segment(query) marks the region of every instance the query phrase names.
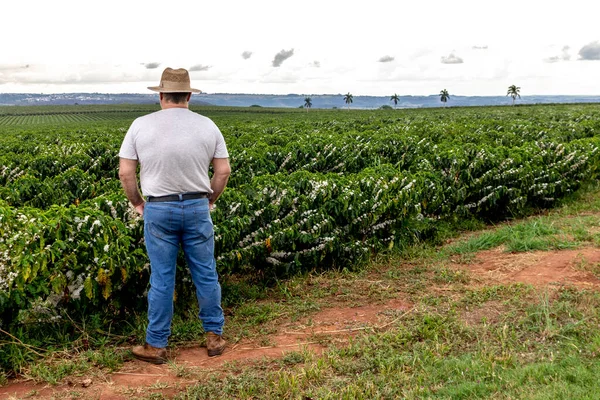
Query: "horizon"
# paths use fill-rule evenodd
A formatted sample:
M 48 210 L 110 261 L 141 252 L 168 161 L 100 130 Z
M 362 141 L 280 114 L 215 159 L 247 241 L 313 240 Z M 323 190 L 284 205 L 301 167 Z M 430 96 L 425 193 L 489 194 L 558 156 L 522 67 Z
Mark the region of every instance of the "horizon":
M 252 93 L 218 92 L 212 93 L 192 93 L 192 98 L 197 96 L 226 95 L 257 96 L 271 96 L 276 97 L 295 96 L 302 97 L 325 96 L 345 96 L 347 93 L 329 93 L 313 94 L 291 93 L 283 93 L 279 94 L 271 93 Z M 25 92 L 0 92 L 0 96 L 5 95 L 31 95 L 42 96 L 65 95 L 90 94 L 99 95 L 140 95 L 149 96 L 158 95 L 155 93 L 126 92 L 59 92 L 47 93 Z M 533 97 L 600 97 L 600 94 L 524 94 L 520 93 L 520 98 Z M 510 95 L 469 95 L 449 93 L 450 99 L 453 97 L 505 97 L 510 98 Z M 404 94 L 396 94 L 400 97 L 440 97 L 439 93 L 434 94 L 424 94 L 420 95 Z M 375 97 L 379 98 L 384 97 L 391 97 L 393 95 L 383 95 L 357 94 L 349 93 L 354 97 Z
M 349 104 L 345 103 L 345 94 L 335 94 L 305 95 L 293 93 L 283 94 L 266 94 L 220 93 L 218 94 L 195 94 L 190 101 L 190 105 L 199 106 L 249 107 L 256 106 L 271 108 L 304 108 L 306 96 L 312 99 L 312 108 L 317 109 L 349 108 L 354 109 L 379 109 L 387 106 L 400 109 L 443 107 L 505 106 L 513 105 L 558 104 L 590 104 L 595 103 L 600 104 L 600 96 L 586 95 L 582 96 L 572 95 L 532 95 L 519 98 L 514 102 L 511 96 L 471 96 L 451 95 L 447 103 L 442 103 L 440 94 L 424 95 L 399 95 L 398 101 L 394 102 L 391 96 L 353 95 L 353 102 Z M 0 94 L 0 106 L 71 106 L 116 105 L 120 104 L 141 105 L 158 104 L 157 93 L 94 93 L 76 92 L 72 93 L 44 94 L 28 93 Z

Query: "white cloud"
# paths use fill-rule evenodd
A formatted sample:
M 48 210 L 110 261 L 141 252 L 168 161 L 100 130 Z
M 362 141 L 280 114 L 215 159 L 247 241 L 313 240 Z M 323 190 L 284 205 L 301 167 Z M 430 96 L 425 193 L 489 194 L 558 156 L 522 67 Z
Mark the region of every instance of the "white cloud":
M 453 53 L 451 53 L 447 56 L 442 56 L 441 59 L 441 63 L 444 64 L 461 64 L 464 62 L 463 59 L 457 56 Z
M 553 63 L 563 61 L 569 61 L 571 57 L 569 52 L 570 48 L 569 46 L 563 46 L 562 50 L 560 55 L 556 55 L 549 57 L 548 57 L 543 60 L 547 63 Z
M 207 71 L 212 67 L 208 65 L 199 64 L 198 64 L 191 66 L 189 69 L 190 72 L 201 71 Z
M 291 50 L 282 50 L 275 55 L 271 65 L 274 67 L 280 67 L 283 62 L 294 55 L 294 49 L 289 49 Z
M 153 70 L 148 70 L 144 65 L 134 64 L 117 66 L 97 64 L 69 65 L 48 65 L 34 64 L 26 67 L 20 66 L 0 66 L 0 83 L 6 84 L 8 83 L 26 85 L 32 85 L 47 84 L 56 85 L 63 84 L 67 85 L 88 84 L 135 83 L 160 80 L 160 73 Z
M 579 54 L 581 60 L 600 60 L 600 41 L 596 41 L 588 44 L 584 46 L 580 49 Z
M 379 58 L 378 62 L 382 63 L 386 63 L 389 62 L 394 61 L 395 58 L 391 56 L 387 55 L 383 56 L 384 57 Z

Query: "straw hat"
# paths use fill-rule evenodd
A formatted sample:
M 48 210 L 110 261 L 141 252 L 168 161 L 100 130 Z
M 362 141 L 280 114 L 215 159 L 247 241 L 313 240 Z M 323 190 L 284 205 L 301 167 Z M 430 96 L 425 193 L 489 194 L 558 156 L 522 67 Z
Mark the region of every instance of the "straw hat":
M 188 71 L 182 68 L 174 69 L 168 67 L 163 72 L 161 78 L 160 84 L 161 85 L 147 88 L 155 92 L 176 93 L 192 92 L 195 93 L 203 93 L 198 89 L 190 88 L 190 79 Z

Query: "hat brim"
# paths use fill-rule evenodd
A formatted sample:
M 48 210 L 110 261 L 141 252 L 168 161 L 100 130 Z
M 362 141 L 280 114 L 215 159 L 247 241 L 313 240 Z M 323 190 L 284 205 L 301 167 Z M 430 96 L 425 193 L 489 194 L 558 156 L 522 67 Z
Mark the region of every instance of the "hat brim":
M 163 87 L 157 86 L 153 87 L 148 87 L 148 90 L 149 89 L 156 92 L 167 93 L 202 93 L 202 91 L 198 89 L 191 88 L 187 89 L 178 89 L 180 90 L 174 89 L 168 89 Z

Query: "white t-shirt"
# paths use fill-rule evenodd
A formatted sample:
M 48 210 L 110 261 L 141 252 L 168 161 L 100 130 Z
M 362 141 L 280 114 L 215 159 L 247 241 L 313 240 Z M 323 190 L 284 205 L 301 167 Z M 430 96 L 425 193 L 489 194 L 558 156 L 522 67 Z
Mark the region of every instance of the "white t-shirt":
M 125 136 L 118 156 L 122 158 L 136 160 L 140 163 L 140 177 L 141 189 L 144 196 L 160 196 L 192 192 L 203 192 L 212 193 L 208 171 L 213 158 L 229 158 L 223 135 L 213 121 L 186 108 L 170 108 L 139 117 L 133 122 Z

